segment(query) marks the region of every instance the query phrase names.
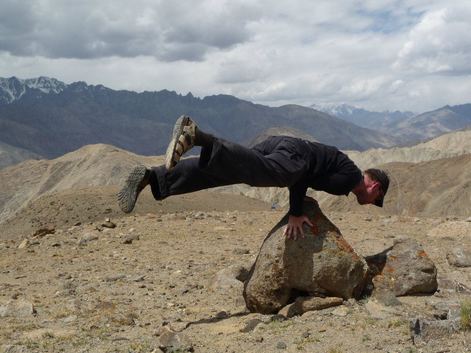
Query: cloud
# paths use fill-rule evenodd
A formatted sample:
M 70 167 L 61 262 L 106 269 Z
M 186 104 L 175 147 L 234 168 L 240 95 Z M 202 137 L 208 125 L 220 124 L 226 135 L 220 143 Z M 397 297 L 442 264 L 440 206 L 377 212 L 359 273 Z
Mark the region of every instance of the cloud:
M 150 90 L 170 89 L 185 94 L 189 91 L 198 96 L 226 93 L 263 104 L 278 105 L 289 103 L 308 105 L 315 103 L 348 103 L 372 109 L 405 109 L 419 111 L 434 109 L 441 105 L 467 103 L 471 94 L 471 44 L 470 27 L 471 7 L 466 0 L 447 1 L 443 0 L 294 0 L 289 2 L 266 0 L 200 0 L 161 1 L 151 0 L 85 0 L 77 1 L 55 0 L 0 0 L 0 76 L 33 77 L 43 75 L 56 77 L 67 82 L 83 80 L 93 84 L 100 83 L 115 89 Z
M 457 5 L 451 5 L 447 7 L 428 12 L 422 18 L 418 24 L 411 29 L 408 40 L 404 44 L 399 52 L 395 61 L 393 67 L 397 69 L 407 70 L 425 73 L 445 73 L 449 74 L 460 73 L 471 73 L 471 37 L 469 34 L 471 31 L 471 23 L 469 19 L 471 16 L 471 4 L 465 3 Z
M 251 35 L 246 26 L 249 21 L 255 17 L 258 11 L 256 7 L 239 2 L 209 0 L 196 2 L 187 0 L 171 2 L 140 1 L 136 3 L 122 0 L 95 1 L 89 0 L 74 2 L 55 0 L 26 1 L 2 0 L 0 36 L 0 50 L 18 56 L 40 56 L 52 58 L 73 58 L 88 59 L 115 56 L 126 57 L 136 57 L 141 55 L 154 56 L 162 60 L 202 60 L 205 54 L 215 49 L 225 49 L 248 40 Z

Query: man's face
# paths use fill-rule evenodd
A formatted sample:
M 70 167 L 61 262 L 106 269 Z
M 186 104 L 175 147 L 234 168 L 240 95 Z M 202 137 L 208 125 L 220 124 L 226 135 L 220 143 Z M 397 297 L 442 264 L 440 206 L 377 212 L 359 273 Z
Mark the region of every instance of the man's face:
M 364 176 L 365 191 L 364 192 L 357 195 L 357 199 L 358 203 L 362 205 L 366 204 L 370 204 L 374 203 L 377 198 L 381 195 L 381 185 L 379 182 L 372 179 L 370 177 L 366 172 Z

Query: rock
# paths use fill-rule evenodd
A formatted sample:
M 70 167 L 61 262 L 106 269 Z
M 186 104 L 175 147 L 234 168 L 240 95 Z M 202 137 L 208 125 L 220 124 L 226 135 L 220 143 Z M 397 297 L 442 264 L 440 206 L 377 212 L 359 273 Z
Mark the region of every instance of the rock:
M 55 232 L 55 228 L 53 227 L 44 227 L 46 228 L 41 228 L 35 231 L 32 235 L 33 238 L 38 238 L 43 237 L 48 234 L 54 234 Z
M 398 314 L 398 312 L 394 307 L 390 307 L 386 306 L 381 303 L 380 303 L 374 299 L 370 299 L 365 305 L 365 307 L 369 314 L 371 318 L 380 320 L 385 319 L 387 319 L 393 317 Z
M 36 313 L 36 311 L 32 303 L 21 299 L 19 300 L 12 300 L 8 301 L 5 305 L 0 305 L 0 317 L 28 317 Z
M 287 349 L 287 346 L 285 342 L 281 341 L 277 342 L 276 348 L 282 350 Z
M 167 353 L 172 352 L 194 352 L 194 349 L 192 345 L 184 334 L 175 332 L 167 326 L 163 326 L 159 331 L 159 339 L 160 343 L 159 347 L 162 351 Z
M 139 240 L 139 235 L 135 234 L 127 234 L 129 235 L 125 235 L 122 242 L 124 244 L 133 244 L 131 243 L 135 240 Z
M 27 239 L 25 239 L 19 244 L 18 249 L 23 249 L 29 247 L 31 244 L 29 240 Z
M 310 295 L 322 295 L 344 298 L 359 297 L 366 281 L 367 265 L 363 258 L 356 254 L 352 247 L 347 243 L 337 228 L 324 216 L 315 200 L 309 198 L 304 204 L 304 212 L 315 226 L 311 228 L 304 226 L 305 237 L 297 240 L 289 240 L 283 234 L 284 228 L 288 220 L 288 214 L 275 226 L 265 239 L 260 250 L 256 261 L 251 270 L 249 278 L 245 285 L 244 295 L 247 307 L 251 311 L 263 313 L 274 313 L 287 304 L 290 298 L 296 291 L 306 293 Z
M 460 330 L 460 318 L 454 318 L 446 320 L 430 320 L 421 318 L 417 318 L 410 321 L 410 330 L 412 339 L 415 345 L 416 344 L 421 341 L 426 341 L 430 339 L 436 339 L 442 337 L 447 337 L 451 334 Z
M 391 291 L 397 296 L 419 294 L 432 294 L 436 291 L 438 286 L 437 279 L 437 269 L 435 265 L 420 245 L 414 239 L 397 239 L 392 247 L 385 250 L 379 254 L 371 256 L 365 258 L 369 266 L 370 274 L 375 291 Z
M 116 224 L 112 222 L 108 217 L 103 224 L 101 226 L 103 227 L 112 229 L 116 227 Z
M 349 311 L 349 308 L 345 306 L 342 306 L 337 308 L 332 311 L 332 315 L 340 317 L 344 317 L 348 315 Z
M 241 265 L 233 265 L 229 267 L 221 270 L 217 272 L 211 281 L 210 285 L 210 289 L 214 291 L 233 292 L 242 293 L 243 289 L 243 281 L 247 278 L 248 272 L 247 268 Z
M 237 248 L 233 250 L 233 254 L 238 255 L 243 255 L 250 254 L 250 250 L 249 249 L 241 248 Z
M 104 281 L 107 282 L 113 282 L 126 278 L 126 275 L 124 274 L 118 274 L 116 275 L 108 276 L 104 278 Z
M 343 301 L 343 298 L 331 297 L 324 298 L 318 297 L 298 297 L 295 302 L 284 307 L 278 312 L 279 315 L 283 315 L 284 317 L 289 318 L 297 315 L 301 315 L 309 311 L 323 310 L 324 309 L 335 306 L 342 305 Z
M 94 233 L 84 233 L 77 243 L 80 247 L 81 246 L 88 244 L 90 242 L 98 239 L 98 235 Z
M 457 267 L 471 267 L 471 252 L 463 249 L 464 248 L 458 247 L 453 249 L 452 250 L 451 252 L 447 254 L 447 260 L 450 265 Z
M 254 319 L 250 319 L 245 322 L 244 327 L 242 327 L 239 331 L 243 333 L 247 333 L 253 331 L 259 324 L 263 323 L 263 321 L 259 319 L 255 318 Z

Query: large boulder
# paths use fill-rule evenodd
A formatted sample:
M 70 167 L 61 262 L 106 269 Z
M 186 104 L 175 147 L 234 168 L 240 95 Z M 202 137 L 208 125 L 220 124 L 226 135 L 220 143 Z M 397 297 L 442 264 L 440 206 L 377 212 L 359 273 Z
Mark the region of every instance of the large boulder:
M 275 313 L 297 295 L 322 296 L 338 297 L 346 299 L 360 296 L 366 281 L 367 265 L 363 258 L 359 256 L 345 240 L 335 225 L 329 221 L 321 211 L 316 201 L 312 199 L 306 199 L 303 210 L 315 227 L 304 226 L 305 237 L 297 240 L 290 240 L 283 235 L 283 231 L 288 221 L 288 214 L 273 228 L 263 242 L 257 258 L 249 274 L 249 279 L 245 282 L 244 295 L 247 307 L 250 311 L 264 313 Z
M 437 279 L 437 269 L 435 265 L 424 250 L 422 246 L 412 239 L 398 239 L 391 248 L 389 248 L 379 254 L 367 257 L 366 260 L 370 268 L 370 274 L 374 288 L 373 295 L 383 296 L 382 294 L 389 292 L 397 296 L 425 294 L 431 294 L 435 292 L 438 286 Z

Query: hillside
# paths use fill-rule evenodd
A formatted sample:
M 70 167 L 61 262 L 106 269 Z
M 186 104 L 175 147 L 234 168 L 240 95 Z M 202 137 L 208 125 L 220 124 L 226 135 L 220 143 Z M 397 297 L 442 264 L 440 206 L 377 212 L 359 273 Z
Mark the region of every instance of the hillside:
M 16 164 L 28 159 L 37 159 L 41 158 L 41 156 L 32 152 L 3 143 L 0 142 L 0 169 L 8 166 Z

